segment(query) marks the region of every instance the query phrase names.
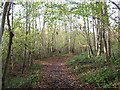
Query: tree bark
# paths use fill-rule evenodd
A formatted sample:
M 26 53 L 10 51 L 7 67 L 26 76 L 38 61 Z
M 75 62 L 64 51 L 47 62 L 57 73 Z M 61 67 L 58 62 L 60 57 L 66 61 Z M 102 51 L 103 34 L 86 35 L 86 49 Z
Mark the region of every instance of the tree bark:
M 9 18 L 9 14 L 11 3 L 9 3 L 8 6 L 7 19 L 8 26 L 9 36 L 9 41 L 7 54 L 5 63 L 3 73 L 2 82 L 3 80 L 2 85 L 4 89 L 5 87 L 5 79 L 7 72 L 9 59 L 10 57 L 12 42 L 12 39 L 14 35 L 12 31 L 11 30 L 10 22 Z
M 118 57 L 120 57 L 120 10 L 119 8 L 118 14 L 118 19 L 119 17 L 118 22 L 119 20 L 118 27 Z M 120 0 L 119 2 L 119 6 L 120 8 Z
M 25 46 L 24 49 L 24 56 L 23 60 L 22 73 L 23 75 L 25 68 L 25 66 L 27 58 L 27 43 L 28 37 L 27 39 L 28 31 L 28 14 L 29 16 L 28 11 L 28 6 L 27 8 L 28 2 L 26 2 L 26 25 L 25 23 L 26 27 L 26 33 L 25 31 L 26 35 L 25 34 L 26 38 L 25 36 L 25 42 L 26 42 L 24 46 Z
M 106 35 L 105 30 L 103 26 L 103 36 L 104 48 L 104 52 L 106 61 L 108 61 L 109 58 L 108 53 L 107 43 L 106 38 L 106 37 L 105 33 Z
M 91 43 L 90 38 L 90 34 L 89 23 L 88 16 L 87 18 L 87 23 L 88 27 L 87 25 L 88 32 L 87 35 L 89 48 L 90 50 L 91 56 L 95 56 L 94 55 Z
M 0 45 L 2 41 L 2 36 L 4 32 L 5 21 L 8 10 L 9 4 L 10 4 L 9 0 L 7 0 L 5 3 L 3 11 L 2 20 L 1 26 L 0 29 Z
M 94 50 L 96 53 L 96 42 L 95 37 L 96 39 L 95 34 L 95 18 L 93 16 L 92 20 L 93 18 L 93 42 Z
M 101 18 L 102 26 L 103 32 L 103 36 L 104 48 L 105 60 L 108 61 L 109 59 L 109 55 L 107 54 L 109 54 L 108 50 L 107 37 L 106 33 L 107 29 L 106 30 L 106 25 L 108 25 L 108 20 L 103 18 Z M 104 17 L 108 16 L 107 15 L 107 11 L 106 13 L 107 9 L 106 11 L 107 7 L 106 9 L 106 4 L 105 2 L 103 8 L 104 6 L 104 10 L 100 10 L 103 11 L 101 13 L 103 16 Z
M 103 48 L 102 43 L 102 33 L 103 35 L 102 25 L 101 18 L 99 18 L 103 16 L 102 15 L 98 15 L 97 16 L 97 56 L 101 55 L 102 51 L 102 46 Z M 102 8 L 100 8 L 101 10 L 100 11 L 96 11 L 99 12 L 101 14 L 102 12 Z M 99 3 L 101 3 L 100 1 Z

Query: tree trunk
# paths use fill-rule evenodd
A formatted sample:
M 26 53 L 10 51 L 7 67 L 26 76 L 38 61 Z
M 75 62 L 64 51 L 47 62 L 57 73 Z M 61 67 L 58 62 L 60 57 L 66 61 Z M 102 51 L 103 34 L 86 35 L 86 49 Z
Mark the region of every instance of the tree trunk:
M 109 58 L 108 53 L 107 43 L 106 38 L 106 37 L 105 33 L 106 35 L 105 30 L 103 26 L 103 36 L 104 48 L 104 52 L 106 61 L 108 61 Z
M 11 58 L 10 58 L 12 66 L 12 72 L 14 72 L 14 60 L 13 53 L 13 49 L 11 45 Z M 11 17 L 12 21 L 12 24 L 11 27 L 13 31 L 13 12 L 14 14 L 13 9 L 13 3 L 12 5 L 12 19 Z
M 99 29 L 98 26 L 96 26 L 98 22 L 98 19 L 95 19 L 95 25 L 96 31 L 95 35 L 96 39 L 95 37 L 96 44 L 95 47 L 97 52 L 98 50 L 98 33 Z
M 90 34 L 89 23 L 88 16 L 87 19 L 87 26 L 88 24 L 87 29 L 88 29 L 87 36 L 88 43 L 91 56 L 95 56 L 94 55 L 91 43 L 90 38 Z
M 9 59 L 10 57 L 12 42 L 12 39 L 14 35 L 12 31 L 11 30 L 10 22 L 9 17 L 9 13 L 11 4 L 10 2 L 8 6 L 7 19 L 8 26 L 9 36 L 9 41 L 7 54 L 5 63 L 3 72 L 2 83 L 3 88 L 5 88 L 5 79 L 7 72 Z
M 110 41 L 111 34 L 111 30 L 108 28 L 110 25 L 109 20 L 108 16 L 109 18 L 108 14 L 107 9 L 107 5 L 104 1 L 104 14 L 106 15 L 103 15 L 107 18 L 102 21 L 107 22 L 103 24 L 106 26 L 104 27 L 108 27 L 106 29 L 107 33 L 107 43 L 108 55 L 109 59 L 111 56 L 111 39 Z
M 7 0 L 5 3 L 3 11 L 2 20 L 1 26 L 0 29 L 0 45 L 2 41 L 2 36 L 4 32 L 5 21 L 8 10 L 10 2 L 8 1 L 10 0 Z
M 109 59 L 109 55 L 107 54 L 109 54 L 108 50 L 107 37 L 106 33 L 107 29 L 106 30 L 106 25 L 108 25 L 108 23 L 107 19 L 101 18 L 102 26 L 103 32 L 103 36 L 104 48 L 105 60 L 108 61 Z M 104 6 L 104 10 L 101 10 L 101 12 L 104 18 L 105 16 L 106 18 L 107 14 L 106 10 L 107 12 L 106 8 L 107 10 L 105 2 L 103 8 Z
M 101 55 L 102 51 L 102 33 L 103 33 L 102 29 L 99 28 L 98 31 L 98 36 L 97 34 L 98 42 L 98 49 L 97 54 L 98 56 Z
M 93 40 L 94 52 L 96 52 L 96 42 L 95 37 L 96 39 L 95 34 L 95 18 L 93 16 Z
M 24 50 L 24 55 L 22 68 L 22 75 L 24 73 L 26 61 L 27 59 L 27 43 L 28 37 L 27 39 L 28 31 L 28 6 L 27 8 L 28 3 L 26 1 L 26 33 L 25 37 L 26 35 L 25 40 L 26 44 L 25 42 L 24 47 L 25 45 Z
M 117 20 L 119 20 L 118 27 L 118 57 L 120 57 L 120 10 L 119 8 L 118 14 L 119 19 Z M 119 6 L 120 8 L 120 0 L 119 2 Z
M 74 32 L 73 38 L 72 36 L 73 42 L 71 48 L 71 52 L 74 53 L 75 53 L 75 48 L 76 36 L 76 32 Z

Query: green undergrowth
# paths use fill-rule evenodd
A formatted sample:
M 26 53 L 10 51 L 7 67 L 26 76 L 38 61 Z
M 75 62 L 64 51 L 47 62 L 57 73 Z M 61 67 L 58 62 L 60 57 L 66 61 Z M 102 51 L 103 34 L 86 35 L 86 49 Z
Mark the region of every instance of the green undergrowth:
M 120 83 L 119 78 L 120 80 L 119 74 L 120 76 L 120 72 L 117 71 L 117 68 L 119 67 L 107 67 L 109 68 L 102 69 L 96 72 L 88 74 L 82 75 L 84 76 L 79 77 L 81 81 L 85 84 L 89 83 L 90 84 L 94 84 L 97 88 L 97 86 L 105 88 L 114 87 L 114 86 L 116 83 Z
M 30 67 L 31 71 L 27 72 L 27 70 L 23 75 L 21 74 L 18 75 L 13 77 L 9 77 L 9 83 L 7 79 L 6 81 L 6 88 L 36 88 L 37 87 L 36 84 L 37 86 L 40 82 L 39 83 L 40 78 L 42 78 L 41 70 L 42 71 L 43 71 L 41 67 L 42 67 L 42 66 L 38 64 L 34 64 Z
M 30 68 L 37 69 L 37 68 L 41 68 L 42 66 L 43 65 L 36 64 L 32 64 Z
M 62 54 L 55 54 L 52 56 L 62 56 L 60 57 L 67 56 L 73 56 L 75 54 L 71 53 L 64 54 L 60 53 Z
M 108 61 L 110 62 L 106 62 L 104 58 L 102 57 L 104 56 L 98 57 L 96 57 L 88 58 L 87 53 L 83 53 L 70 59 L 67 59 L 66 62 L 65 61 L 67 67 L 69 67 L 73 68 L 70 74 L 75 75 L 80 81 L 81 83 L 82 81 L 83 85 L 89 84 L 94 86 L 95 87 L 109 88 L 110 87 L 120 87 L 120 62 L 119 58 L 115 60 L 112 58 Z

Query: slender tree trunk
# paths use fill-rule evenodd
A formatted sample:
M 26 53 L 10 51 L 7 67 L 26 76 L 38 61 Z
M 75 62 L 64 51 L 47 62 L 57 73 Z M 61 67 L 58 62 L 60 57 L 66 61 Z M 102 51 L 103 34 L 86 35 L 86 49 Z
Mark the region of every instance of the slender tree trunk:
M 69 38 L 67 34 L 68 34 L 67 28 L 68 29 L 66 24 L 65 26 L 65 41 L 66 39 L 65 48 L 65 53 L 69 53 Z
M 118 18 L 119 16 L 118 21 L 119 19 L 118 28 L 118 57 L 120 57 L 120 8 L 118 12 Z M 119 8 L 120 6 L 120 0 L 119 2 Z
M 98 56 L 101 55 L 102 51 L 102 36 L 103 30 L 101 29 L 99 29 L 98 40 L 98 49 L 97 54 Z
M 101 29 L 102 27 L 101 23 L 102 25 L 100 18 L 101 20 L 102 15 L 97 15 L 96 22 L 96 39 L 97 43 L 96 44 L 97 56 L 100 56 L 102 52 L 102 46 L 103 48 L 102 43 L 102 36 L 103 30 Z M 101 14 L 102 12 L 102 7 L 100 7 L 100 10 L 97 10 L 95 11 Z M 96 2 L 96 7 L 100 6 L 98 4 L 102 2 Z
M 10 57 L 12 66 L 12 73 L 14 70 L 14 60 L 13 51 L 13 47 L 11 45 L 11 59 Z M 12 27 L 11 27 L 13 31 L 13 12 L 14 14 L 13 10 L 13 6 L 14 6 L 12 3 L 12 19 L 11 17 L 12 21 L 12 26 L 11 24 Z
M 106 30 L 106 25 L 108 25 L 107 18 L 106 20 L 102 18 L 101 20 L 103 32 L 103 36 L 104 48 L 105 60 L 108 61 L 109 59 L 109 55 L 107 54 L 109 54 L 108 50 L 107 37 L 106 33 L 107 29 Z M 107 12 L 106 11 L 106 6 L 104 2 L 104 7 L 103 5 L 104 9 L 104 10 L 105 11 L 101 10 L 101 14 L 104 16 L 106 16 Z
M 86 20 L 84 18 L 84 31 L 86 34 L 86 38 L 85 36 L 88 46 L 87 47 L 88 53 L 88 57 L 91 57 L 90 52 L 90 50 L 88 40 L 88 34 L 86 30 L 87 28 L 86 27 L 87 23 L 86 25 Z
M 74 53 L 75 53 L 75 48 L 76 36 L 76 32 L 75 32 L 72 38 L 73 40 L 72 47 L 71 48 L 71 52 Z
M 111 56 L 111 39 L 110 41 L 111 34 L 111 30 L 108 28 L 106 28 L 107 34 L 107 43 L 108 55 L 109 59 Z M 109 20 L 108 16 L 109 18 L 107 10 L 107 5 L 105 1 L 104 4 L 104 14 L 106 15 L 104 15 L 107 19 L 102 20 L 106 23 L 104 23 L 105 27 L 109 27 L 110 25 Z
M 109 28 L 108 31 L 108 55 L 110 59 L 111 55 L 111 39 L 110 41 L 111 37 L 110 39 L 111 35 L 111 32 Z
M 11 57 L 10 57 L 12 68 L 11 66 L 12 72 L 14 72 L 14 62 L 13 53 L 13 49 L 11 45 Z
M 95 37 L 96 39 L 95 34 L 95 18 L 93 16 L 93 43 L 95 53 L 96 51 L 96 42 Z
M 10 0 L 7 0 L 5 3 L 3 11 L 2 20 L 1 26 L 0 29 L 0 45 L 2 41 L 2 36 L 4 32 L 5 21 L 8 10 L 10 2 L 8 1 Z
M 98 30 L 95 28 L 96 22 L 95 16 L 97 15 L 93 16 L 92 19 L 93 25 L 92 23 L 93 29 L 93 43 L 94 51 L 94 55 L 96 55 L 96 50 L 97 52 L 96 47 L 96 43 L 97 43 L 96 39 L 96 35 L 95 30 Z M 95 6 L 95 5 L 94 3 L 92 10 L 94 10 Z M 92 13 L 93 15 L 95 14 L 93 13 Z
M 25 46 L 24 49 L 24 56 L 23 60 L 22 73 L 23 74 L 26 67 L 25 68 L 27 57 L 27 43 L 28 37 L 27 39 L 28 31 L 28 8 L 27 7 L 28 3 L 26 1 L 26 36 L 25 34 L 26 38 L 25 36 L 25 42 L 26 42 L 24 46 Z
M 42 48 L 43 52 L 42 50 L 43 54 L 42 58 L 43 57 L 46 57 L 46 43 L 45 38 L 46 40 L 45 33 L 45 26 L 46 22 L 45 19 L 47 18 L 44 17 L 42 30 L 41 33 L 41 42 L 42 46 L 43 50 Z
M 31 51 L 31 47 L 32 45 L 30 41 L 30 45 L 29 43 L 30 47 L 30 49 L 28 57 L 28 65 L 31 66 L 31 62 L 30 64 L 32 58 L 31 57 L 31 53 L 32 55 Z M 31 25 L 29 22 L 29 36 L 31 33 L 30 27 Z
M 94 55 L 91 43 L 90 38 L 90 34 L 89 25 L 89 21 L 87 16 L 87 24 L 88 26 L 87 27 L 88 31 L 87 36 L 89 48 L 91 55 L 94 56 Z
M 95 37 L 96 45 L 95 44 L 96 47 L 96 51 L 98 51 L 98 32 L 99 30 L 97 26 L 96 27 L 96 31 L 95 35 L 96 39 Z M 95 19 L 95 25 L 97 25 L 98 19 Z
M 7 55 L 4 67 L 2 81 L 2 85 L 4 89 L 5 87 L 5 79 L 7 72 L 9 59 L 10 59 L 11 48 L 12 44 L 12 40 L 14 35 L 11 29 L 9 17 L 9 13 L 11 5 L 11 3 L 9 3 L 8 7 L 9 5 L 7 16 L 8 29 L 9 33 L 9 41 L 8 48 Z
M 105 33 L 106 35 L 105 30 L 103 26 L 103 36 L 104 48 L 104 52 L 106 61 L 108 61 L 109 58 L 108 53 L 107 43 L 106 38 L 106 37 Z

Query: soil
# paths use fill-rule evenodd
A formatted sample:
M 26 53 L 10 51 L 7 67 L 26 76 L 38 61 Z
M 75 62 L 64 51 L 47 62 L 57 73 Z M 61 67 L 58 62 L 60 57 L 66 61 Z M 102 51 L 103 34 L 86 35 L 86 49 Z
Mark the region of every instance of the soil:
M 39 88 L 75 88 L 73 89 L 77 88 L 75 89 L 80 88 L 82 88 L 82 85 L 78 82 L 80 81 L 78 81 L 74 78 L 69 75 L 69 71 L 70 71 L 65 65 L 65 63 L 64 63 L 66 59 L 71 58 L 71 56 L 65 56 L 61 57 L 53 57 L 47 60 L 41 61 L 40 60 L 40 64 L 44 65 L 43 66 L 43 70 L 44 69 L 42 73 L 42 79 L 39 81 L 43 84 L 39 85 Z

